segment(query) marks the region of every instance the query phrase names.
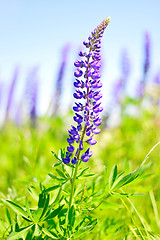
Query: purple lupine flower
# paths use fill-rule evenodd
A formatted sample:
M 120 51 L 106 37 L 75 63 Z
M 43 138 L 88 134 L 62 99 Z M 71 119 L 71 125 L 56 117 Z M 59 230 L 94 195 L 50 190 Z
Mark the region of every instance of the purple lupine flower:
M 14 91 L 16 86 L 16 84 L 18 77 L 19 69 L 18 66 L 15 70 L 12 81 L 10 87 L 8 95 L 8 97 L 6 109 L 6 115 L 5 119 L 7 120 L 9 116 L 11 108 L 12 108 L 13 100 Z
M 53 109 L 55 115 L 58 112 L 60 101 L 61 96 L 62 92 L 62 87 L 64 74 L 66 66 L 68 53 L 70 48 L 70 44 L 66 44 L 62 50 L 62 61 L 60 65 L 60 67 L 58 75 L 56 82 L 54 98 L 53 101 L 54 99 Z
M 66 154 L 65 158 L 63 158 L 63 162 L 66 164 L 70 163 L 75 164 L 79 161 L 87 162 L 92 155 L 92 151 L 90 149 L 87 145 L 93 145 L 98 142 L 94 139 L 93 140 L 94 134 L 99 134 L 100 129 L 96 128 L 101 125 L 101 118 L 99 114 L 103 109 L 100 105 L 99 99 L 100 100 L 102 96 L 100 89 L 102 87 L 102 83 L 100 81 L 101 74 L 99 72 L 101 64 L 101 57 L 100 53 L 101 45 L 101 41 L 104 31 L 110 21 L 110 17 L 101 23 L 90 35 L 87 42 L 85 41 L 83 42 L 84 46 L 89 50 L 85 52 L 83 51 L 79 51 L 79 56 L 82 57 L 82 60 L 77 59 L 74 64 L 78 68 L 74 73 L 75 78 L 74 86 L 76 89 L 73 95 L 76 100 L 75 105 L 72 109 L 75 111 L 75 115 L 72 119 L 76 122 L 77 126 L 71 126 L 71 129 L 68 130 L 69 134 L 69 138 L 67 140 L 69 144 Z M 81 102 L 77 102 L 77 100 L 81 100 Z

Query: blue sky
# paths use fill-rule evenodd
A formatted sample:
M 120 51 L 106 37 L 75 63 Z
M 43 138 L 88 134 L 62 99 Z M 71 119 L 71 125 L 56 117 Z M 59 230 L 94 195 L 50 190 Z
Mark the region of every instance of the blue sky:
M 111 21 L 104 35 L 102 44 L 103 64 L 103 69 L 102 80 L 104 84 L 103 92 L 109 93 L 112 83 L 121 75 L 120 62 L 122 49 L 126 47 L 131 63 L 131 67 L 130 88 L 134 87 L 136 82 L 141 78 L 144 55 L 143 47 L 144 41 L 144 32 L 149 31 L 151 38 L 151 75 L 156 73 L 160 67 L 160 33 L 159 29 L 160 17 L 159 11 L 160 7 L 160 0 L 137 0 L 131 1 L 123 0 L 119 1 L 114 0 L 110 1 L 106 0 L 83 0 L 79 1 L 71 0 L 17 0 L 0 0 L 0 81 L 7 83 L 10 81 L 15 67 L 19 65 L 20 69 L 19 87 L 17 90 L 17 96 L 21 97 L 23 93 L 23 87 L 27 73 L 31 67 L 39 65 L 39 72 L 41 88 L 40 99 L 40 113 L 44 110 L 49 101 L 49 97 L 53 91 L 61 57 L 61 51 L 66 42 L 71 44 L 64 86 L 66 90 L 64 99 L 68 98 L 70 91 L 69 87 L 72 83 L 73 79 L 73 63 L 83 40 L 86 40 L 90 33 L 101 21 L 110 16 Z

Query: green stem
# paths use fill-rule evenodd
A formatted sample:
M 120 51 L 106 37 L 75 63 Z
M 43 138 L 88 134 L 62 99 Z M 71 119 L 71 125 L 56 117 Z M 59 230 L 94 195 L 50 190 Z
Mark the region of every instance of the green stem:
M 105 199 L 104 197 L 99 204 L 87 213 L 88 215 L 93 211 L 99 207 L 105 200 L 111 196 L 109 193 L 106 197 L 105 195 Z
M 69 209 L 71 208 L 73 196 L 74 194 L 74 190 L 75 182 L 77 174 L 79 161 L 80 155 L 80 150 L 78 150 L 77 157 L 77 162 L 74 170 L 74 174 L 72 179 L 71 180 L 71 190 L 69 204 Z M 83 130 L 80 142 L 83 141 L 87 128 L 87 125 L 85 125 Z M 87 88 L 87 101 L 89 107 L 89 88 Z M 89 66 L 89 57 L 87 57 L 87 62 L 88 66 L 87 67 L 86 72 L 88 72 Z M 92 51 L 92 46 L 91 45 L 89 53 L 90 52 Z M 87 111 L 87 115 L 89 115 L 89 111 Z M 87 78 L 88 80 L 88 77 Z
M 77 173 L 78 169 L 78 161 L 77 164 L 76 164 L 74 173 L 73 178 L 71 182 L 71 190 L 69 204 L 69 210 L 71 208 L 73 196 L 74 194 L 74 187 Z

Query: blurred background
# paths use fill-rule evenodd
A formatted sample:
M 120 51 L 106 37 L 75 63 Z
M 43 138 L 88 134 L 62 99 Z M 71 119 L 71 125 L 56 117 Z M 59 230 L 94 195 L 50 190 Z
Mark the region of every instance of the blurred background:
M 96 138 L 98 143 L 93 147 L 93 155 L 87 164 L 82 162 L 81 167 L 90 167 L 89 172 L 98 174 L 99 183 L 87 178 L 88 187 L 97 185 L 102 193 L 106 187 L 104 177 L 104 165 L 108 175 L 114 164 L 118 165 L 119 172 L 125 171 L 126 174 L 136 169 L 143 161 L 146 155 L 155 144 L 160 141 L 160 33 L 159 29 L 160 17 L 160 0 L 111 1 L 105 0 L 83 0 L 79 1 L 71 0 L 33 0 L 0 0 L 0 197 L 13 200 L 25 206 L 23 195 L 28 196 L 28 187 L 33 186 L 38 190 L 40 183 L 46 187 L 57 185 L 57 180 L 49 178 L 48 173 L 58 174 L 52 166 L 57 160 L 50 151 L 58 153 L 60 148 L 66 149 L 67 145 L 68 130 L 73 121 L 73 95 L 74 89 L 73 85 L 75 68 L 73 63 L 78 57 L 79 50 L 83 50 L 83 41 L 87 39 L 90 34 L 104 19 L 111 17 L 111 21 L 105 31 L 102 41 L 102 62 L 101 75 L 103 99 L 103 106 L 101 132 Z M 138 181 L 125 188 L 126 193 L 144 193 L 144 196 L 132 199 L 147 227 L 148 231 L 157 237 L 150 239 L 160 239 L 160 189 L 159 147 L 157 146 L 145 164 L 142 175 Z M 102 207 L 103 211 L 97 209 L 95 216 L 99 216 L 102 228 L 99 228 L 103 236 L 97 237 L 96 229 L 93 239 L 104 239 L 108 235 L 112 239 L 135 239 L 132 234 L 132 230 L 136 228 L 143 229 L 143 225 L 129 205 L 130 214 L 118 200 L 114 198 L 112 203 L 107 200 Z M 7 222 L 4 202 L 0 202 L 0 239 L 6 239 L 9 234 L 10 228 Z M 120 235 L 115 238 L 115 233 Z M 13 211 L 11 217 L 14 218 Z
M 147 71 L 147 83 L 153 80 L 160 70 L 160 32 L 158 31 L 160 20 L 160 13 L 159 15 L 160 3 L 158 0 L 152 1 L 151 0 L 131 1 L 124 0 L 120 1 L 95 0 L 67 1 L 62 0 L 58 1 L 49 0 L 45 1 L 39 0 L 30 1 L 24 0 L 8 0 L 4 1 L 0 0 L 0 30 L 1 34 L 0 45 L 0 116 L 1 125 L 8 116 L 15 121 L 22 121 L 29 112 L 41 116 L 47 113 L 48 109 L 52 109 L 51 105 L 55 106 L 59 100 L 60 113 L 68 109 L 72 103 L 74 62 L 78 55 L 78 51 L 82 48 L 82 42 L 87 39 L 90 33 L 101 21 L 110 16 L 111 21 L 103 37 L 102 50 L 102 55 L 103 63 L 102 70 L 103 94 L 104 92 L 103 104 L 107 112 L 113 99 L 114 89 L 120 88 L 122 75 L 127 74 L 127 79 L 125 85 L 125 92 L 131 96 L 135 96 L 139 82 L 143 81 L 144 75 L 144 69 L 145 61 L 149 61 L 149 65 Z M 61 84 L 60 90 L 62 97 L 57 101 L 57 84 L 59 77 Z

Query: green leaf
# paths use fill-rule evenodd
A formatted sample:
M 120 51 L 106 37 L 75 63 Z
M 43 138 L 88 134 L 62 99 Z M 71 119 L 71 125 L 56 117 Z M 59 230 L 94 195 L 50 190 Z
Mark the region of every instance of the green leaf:
M 112 186 L 111 191 L 115 185 L 123 178 L 125 172 L 124 171 L 122 172 L 117 176 L 115 181 Z
M 33 219 L 29 206 L 27 196 L 26 199 L 26 210 L 30 218 L 33 220 Z
M 43 210 L 43 208 L 40 208 L 36 210 L 33 212 L 33 218 L 35 223 L 37 223 L 39 220 L 42 214 Z
M 59 151 L 58 157 L 62 160 L 64 158 L 65 154 L 65 149 L 62 149 L 62 147 Z
M 88 166 L 87 168 L 83 169 L 79 175 L 76 177 L 78 178 L 84 174 L 89 168 Z
M 73 204 L 69 211 L 68 216 L 68 224 L 73 227 L 75 222 L 75 217 L 76 213 L 74 205 Z
M 61 160 L 54 151 L 51 151 L 51 152 L 54 156 L 54 157 L 60 161 L 61 161 Z
M 5 223 L 1 218 L 0 220 L 0 229 L 2 232 L 7 230 L 6 229 Z
M 44 190 L 43 192 L 46 193 L 44 192 L 49 192 L 54 190 L 62 186 L 59 184 L 57 185 L 56 185 Z
M 97 223 L 96 221 L 94 224 L 89 225 L 82 228 L 77 232 L 76 233 L 75 235 L 74 233 L 74 237 L 79 237 L 86 233 L 87 232 L 91 231 L 95 226 Z
M 53 235 L 54 233 L 51 233 L 48 229 L 44 228 L 42 228 L 42 230 L 45 234 L 53 239 L 59 239 L 57 235 L 57 238 L 55 233 L 55 236 Z
M 62 188 L 61 186 L 54 201 L 55 204 L 58 200 L 60 204 L 61 201 L 59 201 L 61 194 Z M 62 194 L 62 199 L 64 197 Z
M 21 214 L 19 215 L 26 217 L 28 220 L 28 214 L 21 206 L 17 204 L 12 201 L 8 200 L 4 201 L 18 214 Z
M 17 240 L 18 238 L 19 237 L 23 235 L 21 234 L 23 234 L 29 230 L 34 224 L 30 225 L 26 227 L 22 228 L 15 232 L 12 232 L 7 239 L 8 240 Z
M 57 173 L 63 178 L 66 179 L 67 177 L 66 176 L 61 170 L 57 169 L 56 168 Z
M 39 228 L 38 224 L 35 224 L 34 236 L 40 236 L 41 234 L 41 232 Z
M 114 165 L 110 173 L 109 178 L 109 189 L 111 189 L 114 182 L 115 182 L 117 175 L 117 165 Z
M 104 167 L 104 184 L 107 185 L 108 179 L 107 169 L 105 165 Z
M 34 222 L 28 218 L 27 218 L 23 216 L 21 217 L 28 222 Z
M 61 210 L 62 209 L 64 205 L 61 205 L 63 206 L 59 206 L 56 210 L 53 211 L 44 219 L 45 221 L 53 218 L 58 215 Z
M 59 220 L 59 221 L 57 225 L 57 230 L 61 236 L 64 236 L 64 232 L 61 230 L 63 230 L 61 224 L 62 226 L 60 219 Z
M 38 208 L 43 208 L 45 203 L 46 197 L 45 193 L 43 192 L 40 194 L 39 195 Z
M 55 176 L 51 173 L 47 174 L 53 179 L 55 179 L 59 181 L 64 181 L 65 179 L 64 178 L 60 178 L 56 176 Z
M 26 236 L 25 240 L 31 240 L 33 236 L 34 233 L 31 228 L 31 231 L 28 232 Z M 33 225 L 32 228 L 34 227 Z
M 138 194 L 130 193 L 123 193 L 111 192 L 111 195 L 117 198 L 129 197 L 127 198 L 135 197 L 144 196 L 144 194 L 140 194 L 136 193 Z
M 83 175 L 83 177 L 91 177 L 96 175 L 94 174 L 87 174 Z
M 49 205 L 50 195 L 47 195 L 47 198 L 46 198 L 43 210 L 41 217 L 42 219 L 45 214 L 47 210 Z
M 55 163 L 52 167 L 56 167 L 60 165 L 62 162 L 63 161 Z
M 140 168 L 141 167 L 137 168 L 138 169 L 128 174 L 121 179 L 117 184 L 112 187 L 112 191 L 113 190 L 120 188 L 125 185 L 128 184 L 134 180 L 139 176 Z
M 83 218 L 83 219 L 75 228 L 76 231 L 79 231 L 79 229 L 85 221 L 85 218 Z
M 37 202 L 39 198 L 39 194 L 36 192 L 36 188 L 33 186 L 29 187 L 31 188 L 27 188 L 28 191 L 34 200 L 35 199 Z
M 8 208 L 6 208 L 6 215 L 9 223 L 11 226 L 11 222 L 12 223 L 10 214 Z

